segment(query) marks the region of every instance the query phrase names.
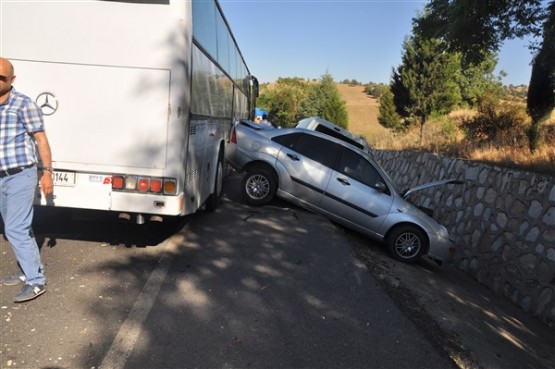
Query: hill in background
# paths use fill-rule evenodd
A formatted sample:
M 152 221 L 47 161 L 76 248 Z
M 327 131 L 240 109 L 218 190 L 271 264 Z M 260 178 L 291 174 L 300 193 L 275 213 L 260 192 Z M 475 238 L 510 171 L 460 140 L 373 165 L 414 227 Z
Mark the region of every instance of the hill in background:
M 379 109 L 379 101 L 364 92 L 364 86 L 341 84 L 337 84 L 338 90 L 345 102 L 348 113 L 349 123 L 348 127 L 349 131 L 362 136 L 370 143 L 382 140 L 390 136 L 389 130 L 380 125 L 378 121 Z

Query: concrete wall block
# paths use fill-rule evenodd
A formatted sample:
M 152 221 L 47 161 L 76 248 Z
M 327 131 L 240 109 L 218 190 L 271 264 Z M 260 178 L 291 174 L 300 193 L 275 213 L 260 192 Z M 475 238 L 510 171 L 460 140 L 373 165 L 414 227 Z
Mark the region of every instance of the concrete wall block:
M 530 204 L 528 211 L 528 215 L 531 219 L 535 220 L 539 218 L 541 215 L 543 211 L 543 207 L 541 202 L 536 200 L 532 200 Z
M 550 207 L 545 213 L 545 214 L 542 219 L 543 223 L 547 225 L 548 226 L 554 226 L 555 224 L 555 207 Z
M 535 312 L 534 310 L 535 315 L 542 315 L 548 309 L 546 309 L 550 304 L 553 299 L 553 295 L 554 293 L 553 288 L 549 287 L 546 287 L 541 290 L 538 300 L 536 303 Z
M 466 184 L 433 189 L 415 194 L 414 201 L 419 204 L 429 204 L 455 238 L 457 242 L 456 266 L 525 310 L 547 322 L 555 322 L 555 177 L 513 170 L 457 159 L 453 159 L 432 154 L 412 152 L 374 151 L 374 157 L 392 177 L 399 189 L 404 189 L 427 182 L 450 178 L 462 179 Z

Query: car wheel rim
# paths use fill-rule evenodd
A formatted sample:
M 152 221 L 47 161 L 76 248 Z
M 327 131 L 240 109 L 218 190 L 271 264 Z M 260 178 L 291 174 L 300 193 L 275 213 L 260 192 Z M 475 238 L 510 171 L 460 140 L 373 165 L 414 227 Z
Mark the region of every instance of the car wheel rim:
M 417 255 L 421 248 L 421 243 L 419 237 L 413 233 L 403 233 L 396 239 L 395 246 L 395 250 L 397 254 L 402 258 L 407 258 L 405 259 L 411 258 Z
M 251 198 L 259 200 L 265 197 L 269 192 L 270 184 L 268 180 L 265 176 L 259 175 L 254 175 L 250 177 L 246 185 L 246 189 L 247 193 Z

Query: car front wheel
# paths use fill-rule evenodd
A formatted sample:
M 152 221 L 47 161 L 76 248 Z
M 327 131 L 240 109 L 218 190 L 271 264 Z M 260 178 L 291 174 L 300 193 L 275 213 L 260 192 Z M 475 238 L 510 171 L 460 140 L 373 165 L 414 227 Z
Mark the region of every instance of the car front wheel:
M 387 244 L 390 252 L 395 259 L 409 263 L 416 262 L 425 252 L 427 248 L 427 239 L 423 231 L 416 227 L 411 225 L 403 225 L 393 231 L 387 239 Z
M 265 168 L 258 167 L 247 172 L 242 181 L 242 196 L 247 204 L 259 206 L 269 203 L 275 196 L 277 189 L 277 182 L 273 174 Z

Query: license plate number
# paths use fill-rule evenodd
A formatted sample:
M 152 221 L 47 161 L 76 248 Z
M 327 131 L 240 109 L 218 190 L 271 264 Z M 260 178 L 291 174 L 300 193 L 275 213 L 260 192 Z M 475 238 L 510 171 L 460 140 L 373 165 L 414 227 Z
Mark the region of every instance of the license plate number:
M 63 186 L 75 186 L 75 173 L 73 172 L 66 172 L 54 171 L 53 174 L 53 181 L 54 185 Z

